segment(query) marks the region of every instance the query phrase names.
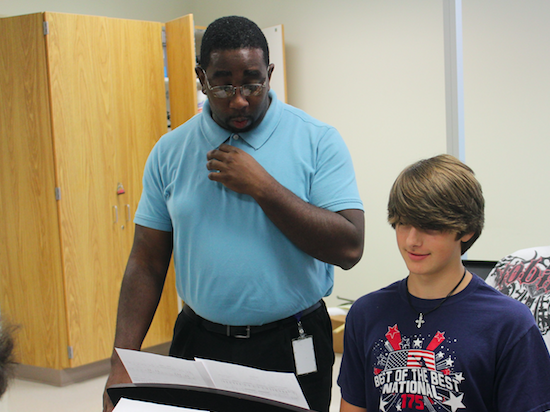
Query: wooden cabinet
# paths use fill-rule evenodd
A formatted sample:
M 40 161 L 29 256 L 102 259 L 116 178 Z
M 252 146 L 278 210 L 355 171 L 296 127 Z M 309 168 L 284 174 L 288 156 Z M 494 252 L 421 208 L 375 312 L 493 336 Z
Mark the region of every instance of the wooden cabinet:
M 46 12 L 0 19 L 0 306 L 2 314 L 21 327 L 17 335 L 18 358 L 22 364 L 55 369 L 73 368 L 108 358 L 112 349 L 120 284 L 133 239 L 133 216 L 141 194 L 144 163 L 153 145 L 167 130 L 162 38 L 163 24 L 158 23 Z M 170 85 L 179 100 L 171 105 L 173 119 L 181 124 L 196 112 L 194 60 L 185 67 L 185 61 L 194 57 L 193 37 L 174 40 L 177 48 L 169 59 L 174 80 Z M 170 341 L 178 308 L 172 268 L 155 319 L 145 342 L 145 347 Z M 184 31 L 189 24 L 192 30 L 192 15 L 166 24 L 167 37 L 174 37 L 175 30 Z
M 164 66 L 166 61 L 169 83 L 171 124 L 174 129 L 197 113 L 195 38 L 193 15 L 187 15 L 164 24 L 160 23 L 46 12 L 0 19 L 0 309 L 2 314 L 21 327 L 17 335 L 18 360 L 23 365 L 63 371 L 110 358 L 113 343 L 120 284 L 133 240 L 134 226 L 132 220 L 141 194 L 143 167 L 152 147 L 167 130 Z M 157 313 L 144 343 L 148 347 L 170 341 L 178 309 L 174 272 L 171 266 Z M 276 40 L 267 33 L 272 49 L 277 68 L 284 73 L 284 47 L 282 26 L 267 29 L 276 34 Z M 286 101 L 286 84 L 284 80 L 273 85 L 279 97 Z M 165 30 L 166 60 L 163 51 L 163 30 Z

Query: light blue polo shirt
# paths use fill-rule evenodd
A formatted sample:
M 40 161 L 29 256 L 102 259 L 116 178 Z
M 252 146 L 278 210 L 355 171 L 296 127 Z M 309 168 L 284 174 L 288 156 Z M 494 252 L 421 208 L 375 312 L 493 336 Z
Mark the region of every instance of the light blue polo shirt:
M 277 100 L 275 93 L 270 90 L 271 104 L 262 122 L 252 131 L 235 135 L 212 121 L 209 103 L 204 104 L 203 112 L 161 138 L 148 157 L 143 180 L 143 192 L 134 220 L 136 224 L 163 231 L 173 231 L 177 289 L 180 297 L 202 317 L 217 323 L 235 325 L 259 325 L 287 317 L 309 307 L 331 292 L 333 285 L 333 266 L 313 258 L 295 247 L 266 216 L 260 207 L 250 196 L 236 193 L 208 179 L 206 153 L 226 142 L 248 152 L 280 183 L 308 203 L 336 212 L 347 209 L 364 209 L 359 196 L 349 151 L 336 129 L 313 118 L 302 111 Z

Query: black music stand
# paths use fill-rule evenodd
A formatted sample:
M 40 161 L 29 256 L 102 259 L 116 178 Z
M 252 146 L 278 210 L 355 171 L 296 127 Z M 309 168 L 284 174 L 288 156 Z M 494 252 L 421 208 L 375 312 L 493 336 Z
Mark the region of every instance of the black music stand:
M 311 410 L 280 402 L 251 395 L 209 388 L 171 384 L 142 384 L 120 384 L 109 387 L 107 391 L 114 405 L 122 398 L 143 401 L 215 412 L 284 412 L 288 411 L 303 412 Z

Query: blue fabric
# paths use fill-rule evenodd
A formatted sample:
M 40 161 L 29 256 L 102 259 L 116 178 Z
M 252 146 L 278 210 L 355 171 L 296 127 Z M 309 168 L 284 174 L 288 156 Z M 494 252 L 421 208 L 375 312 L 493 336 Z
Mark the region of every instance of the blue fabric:
M 203 111 L 175 130 L 162 137 L 154 148 L 147 162 L 143 181 L 144 189 L 135 218 L 136 224 L 159 230 L 174 232 L 174 251 L 178 293 L 200 316 L 217 323 L 237 325 L 259 325 L 290 316 L 312 305 L 331 292 L 333 284 L 333 266 L 317 260 L 297 249 L 266 216 L 256 202 L 249 196 L 236 193 L 209 179 L 206 164 L 206 153 L 226 142 L 251 154 L 277 181 L 308 203 L 333 211 L 363 208 L 358 192 L 349 151 L 336 129 L 313 118 L 302 111 L 278 101 L 274 92 L 270 91 L 271 104 L 262 122 L 254 130 L 235 136 L 212 121 L 209 103 L 205 103 Z
M 419 329 L 414 321 L 419 315 L 407 302 L 405 281 L 400 281 L 356 300 L 347 317 L 344 340 L 344 351 L 338 383 L 342 390 L 342 397 L 350 404 L 372 411 L 462 411 L 545 411 L 550 409 L 550 357 L 532 315 L 526 306 L 504 295 L 487 285 L 481 278 L 475 276 L 464 290 L 448 299 L 441 307 L 425 316 L 425 324 Z M 439 301 L 412 298 L 412 304 L 418 310 L 426 312 L 436 306 Z

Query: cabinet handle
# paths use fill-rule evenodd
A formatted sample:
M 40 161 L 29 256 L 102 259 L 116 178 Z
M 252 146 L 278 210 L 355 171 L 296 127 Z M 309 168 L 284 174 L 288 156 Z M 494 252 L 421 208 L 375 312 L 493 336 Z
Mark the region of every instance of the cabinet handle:
M 130 206 L 129 204 L 126 205 L 127 209 L 127 217 L 126 221 L 130 221 L 131 217 L 131 213 Z
M 115 225 L 118 221 L 118 208 L 115 204 L 113 207 L 115 214 L 115 219 L 113 223 L 115 223 Z

